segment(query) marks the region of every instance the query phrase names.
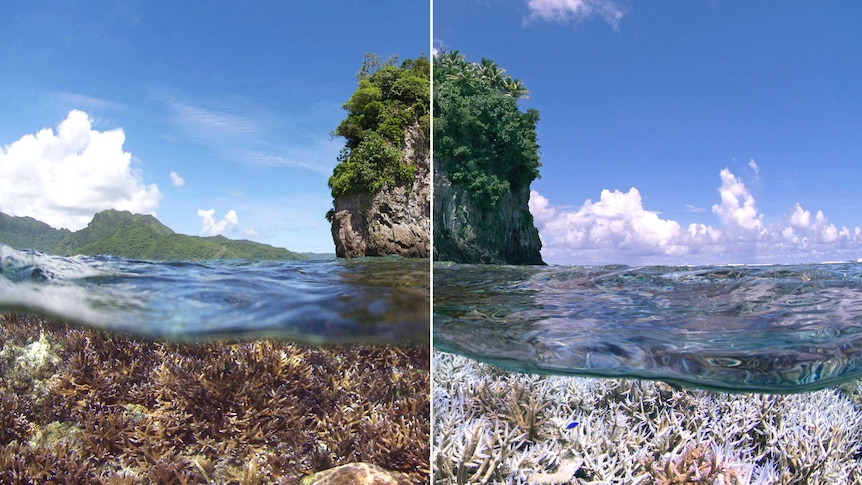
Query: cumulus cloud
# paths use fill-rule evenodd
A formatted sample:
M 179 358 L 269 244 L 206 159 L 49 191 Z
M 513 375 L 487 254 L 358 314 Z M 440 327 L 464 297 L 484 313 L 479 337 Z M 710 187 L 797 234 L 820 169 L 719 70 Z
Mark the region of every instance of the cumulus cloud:
M 202 224 L 200 235 L 205 236 L 226 235 L 233 231 L 239 224 L 239 220 L 236 211 L 232 209 L 228 211 L 223 219 L 216 221 L 214 217 L 216 213 L 214 209 L 205 210 L 199 209 L 196 214 L 201 218 Z
M 829 223 L 822 211 L 818 211 L 812 219 L 811 212 L 803 209 L 799 203 L 796 203 L 794 208 L 789 217 L 790 226 L 783 229 L 782 234 L 793 243 L 804 247 L 808 247 L 813 244 L 828 243 L 833 243 L 837 241 L 841 238 L 850 238 L 851 234 L 849 228 L 843 227 L 839 230 L 834 224 Z
M 674 254 L 682 251 L 678 246 L 682 227 L 675 221 L 661 219 L 657 212 L 644 210 L 640 193 L 635 187 L 627 192 L 602 190 L 599 202 L 588 200 L 577 211 L 560 211 L 550 206 L 548 199 L 535 191 L 531 191 L 530 209 L 547 249 L 553 252 L 569 253 L 584 253 L 591 259 L 602 259 L 606 257 L 626 258 L 625 254 L 641 256 L 655 254 Z
M 171 179 L 172 184 L 176 187 L 180 187 L 184 185 L 185 183 L 184 179 L 176 172 L 172 170 L 169 175 Z
M 730 231 L 739 232 L 753 232 L 759 230 L 762 225 L 762 216 L 758 212 L 754 197 L 748 191 L 744 183 L 726 168 L 720 172 L 722 184 L 719 190 L 722 203 L 713 205 L 712 210 Z
M 162 195 L 156 184 L 145 185 L 141 171 L 132 167 L 132 155 L 123 150 L 125 135 L 122 129 L 103 131 L 93 130 L 91 118 L 84 112 L 73 109 L 55 130 L 46 127 L 35 134 L 28 134 L 0 150 L 0 211 L 16 216 L 30 216 L 54 226 L 77 230 L 86 226 L 96 212 L 108 209 L 126 210 L 136 213 L 155 213 Z
M 577 210 L 562 210 L 553 206 L 548 199 L 532 190 L 529 206 L 543 243 L 543 256 L 548 262 L 572 264 L 708 264 L 735 263 L 772 263 L 853 259 L 862 256 L 862 228 L 835 227 L 820 210 L 814 215 L 797 203 L 782 223 L 765 224 L 763 214 L 759 213 L 755 200 L 742 180 L 725 168 L 720 173 L 721 185 L 718 189 L 721 202 L 713 206 L 712 211 L 718 219 L 717 227 L 707 223 L 692 223 L 685 227 L 673 220 L 661 218 L 658 213 L 644 209 L 640 193 L 635 187 L 626 192 L 602 190 L 599 202 L 588 200 Z
M 541 20 L 561 23 L 565 24 L 581 22 L 592 17 L 599 17 L 616 30 L 626 10 L 615 2 L 610 0 L 526 0 L 529 11 L 527 21 Z

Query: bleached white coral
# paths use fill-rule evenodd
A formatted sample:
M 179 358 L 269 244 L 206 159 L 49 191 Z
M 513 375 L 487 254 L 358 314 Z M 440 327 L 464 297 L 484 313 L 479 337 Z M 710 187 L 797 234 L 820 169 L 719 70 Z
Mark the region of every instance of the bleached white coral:
M 862 479 L 862 385 L 856 383 L 810 393 L 793 395 L 731 394 L 680 388 L 659 382 L 616 379 L 595 379 L 510 373 L 462 357 L 435 351 L 433 357 L 434 483 L 448 483 L 680 483 L 687 482 L 732 484 L 801 483 L 859 483 Z

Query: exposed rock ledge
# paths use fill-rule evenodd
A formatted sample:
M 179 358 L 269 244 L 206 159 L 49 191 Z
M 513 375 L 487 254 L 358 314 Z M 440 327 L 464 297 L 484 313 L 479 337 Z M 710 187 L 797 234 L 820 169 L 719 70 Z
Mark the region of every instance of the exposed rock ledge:
M 408 257 L 430 257 L 430 150 L 429 141 L 416 120 L 407 129 L 402 149 L 405 159 L 416 166 L 415 176 L 413 182 L 401 182 L 385 187 L 373 195 L 367 193 L 340 195 L 335 197 L 331 229 L 338 257 L 351 257 L 397 255 Z
M 541 258 L 541 242 L 528 206 L 530 193 L 528 185 L 517 191 L 506 192 L 494 210 L 485 214 L 474 207 L 469 194 L 457 186 L 453 186 L 442 163 L 434 163 L 434 260 L 478 264 L 544 264 Z

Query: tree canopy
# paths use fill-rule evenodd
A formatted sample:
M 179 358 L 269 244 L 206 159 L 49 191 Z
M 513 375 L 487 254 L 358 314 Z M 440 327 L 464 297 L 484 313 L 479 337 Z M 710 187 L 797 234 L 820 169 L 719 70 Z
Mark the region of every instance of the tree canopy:
M 358 88 L 343 106 L 348 114 L 331 135 L 344 137 L 346 141 L 339 157 L 339 162 L 328 182 L 333 196 L 344 194 L 365 192 L 372 193 L 397 180 L 412 181 L 416 167 L 404 160 L 401 149 L 407 127 L 416 119 L 428 137 L 430 133 L 430 62 L 425 56 L 405 60 L 397 67 L 397 58 L 391 57 L 384 62 L 375 54 L 367 54 L 358 75 Z
M 453 183 L 464 187 L 478 207 L 485 210 L 492 210 L 506 191 L 522 189 L 539 176 L 539 160 L 536 127 L 539 117 L 538 111 L 532 108 L 524 112 L 519 109 L 518 100 L 527 98 L 528 92 L 520 79 L 514 79 L 491 60 L 484 58 L 479 62 L 468 62 L 457 50 L 439 52 L 434 61 L 434 143 L 435 163 L 442 163 Z

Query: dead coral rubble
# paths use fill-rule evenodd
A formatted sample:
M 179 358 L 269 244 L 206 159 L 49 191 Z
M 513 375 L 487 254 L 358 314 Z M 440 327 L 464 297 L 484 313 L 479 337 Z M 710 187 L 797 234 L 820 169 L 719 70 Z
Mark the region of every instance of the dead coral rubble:
M 31 316 L 2 313 L 0 323 L 0 483 L 179 483 L 294 484 L 308 474 L 343 464 L 362 461 L 405 474 L 414 483 L 428 483 L 430 425 L 428 347 L 399 348 L 356 346 L 313 348 L 271 341 L 185 345 L 138 340 L 91 329 L 77 328 Z

